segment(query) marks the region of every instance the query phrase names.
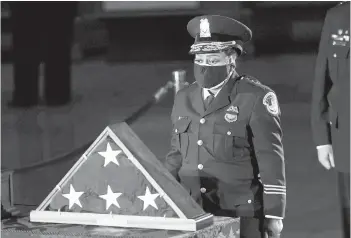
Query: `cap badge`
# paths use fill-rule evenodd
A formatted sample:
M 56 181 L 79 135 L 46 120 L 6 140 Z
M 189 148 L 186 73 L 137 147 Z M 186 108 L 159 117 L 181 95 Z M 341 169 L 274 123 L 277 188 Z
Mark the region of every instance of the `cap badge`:
M 211 37 L 210 28 L 209 22 L 208 19 L 204 18 L 202 19 L 200 19 L 200 36 L 201 38 L 205 37 L 203 38 Z

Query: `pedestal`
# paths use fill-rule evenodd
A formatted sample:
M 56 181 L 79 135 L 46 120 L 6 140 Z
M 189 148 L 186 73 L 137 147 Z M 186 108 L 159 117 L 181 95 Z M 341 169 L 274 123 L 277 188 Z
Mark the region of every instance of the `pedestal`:
M 64 224 L 53 224 L 31 223 L 28 217 L 18 219 L 15 221 L 6 220 L 2 222 L 1 237 L 6 238 L 28 238 L 65 237 L 70 238 L 97 237 L 126 238 L 144 238 L 148 237 L 163 238 L 171 237 L 174 238 L 186 238 L 190 237 L 205 238 L 239 238 L 239 218 L 235 219 L 226 217 L 215 217 L 213 225 L 198 231 L 194 232 L 167 231 L 161 230 L 135 229 L 124 229 L 107 227 Z

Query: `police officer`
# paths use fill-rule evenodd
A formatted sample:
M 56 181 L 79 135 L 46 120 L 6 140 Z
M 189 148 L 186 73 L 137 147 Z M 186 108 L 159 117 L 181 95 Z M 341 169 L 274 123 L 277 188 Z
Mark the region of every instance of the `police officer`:
M 240 229 L 241 237 L 259 238 L 264 237 L 279 237 L 283 227 L 282 221 L 285 215 L 286 193 L 284 156 L 282 141 L 282 132 L 280 124 L 280 110 L 276 95 L 269 87 L 265 86 L 251 76 L 239 75 L 236 71 L 236 57 L 240 56 L 243 50 L 243 44 L 251 39 L 251 32 L 249 28 L 234 19 L 215 15 L 197 16 L 189 22 L 187 28 L 191 36 L 195 38 L 195 42 L 191 47 L 190 54 L 195 54 L 194 65 L 194 74 L 196 81 L 192 84 L 180 90 L 176 95 L 171 117 L 174 126 L 171 144 L 171 151 L 166 155 L 165 166 L 181 183 L 198 203 L 202 205 L 205 211 L 219 216 L 240 217 Z
M 322 32 L 316 64 L 315 73 L 315 79 L 313 89 L 311 117 L 312 130 L 315 143 L 317 147 L 318 161 L 327 169 L 331 169 L 333 166 L 338 173 L 339 189 L 342 212 L 344 231 L 344 237 L 350 237 L 350 136 L 350 62 L 349 58 L 350 50 L 350 2 L 346 2 L 334 7 L 327 12 Z

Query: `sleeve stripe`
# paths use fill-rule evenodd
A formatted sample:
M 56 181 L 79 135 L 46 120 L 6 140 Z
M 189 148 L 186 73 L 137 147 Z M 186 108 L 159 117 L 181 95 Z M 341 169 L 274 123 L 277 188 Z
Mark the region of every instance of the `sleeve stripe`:
M 265 215 L 266 218 L 281 219 L 283 219 L 285 218 L 277 216 L 269 215 Z
M 277 194 L 286 195 L 286 192 L 268 192 L 264 191 L 265 194 Z
M 286 189 L 278 188 L 264 188 L 265 191 L 277 191 L 286 192 Z
M 263 186 L 269 188 L 267 187 L 274 188 L 286 188 L 286 186 L 276 185 L 268 185 L 264 184 Z

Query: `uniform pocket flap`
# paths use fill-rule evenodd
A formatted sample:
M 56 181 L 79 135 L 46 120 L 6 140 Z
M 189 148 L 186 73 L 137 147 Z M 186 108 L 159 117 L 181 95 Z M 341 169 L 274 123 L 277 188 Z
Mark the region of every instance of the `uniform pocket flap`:
M 242 195 L 236 196 L 233 200 L 233 204 L 236 206 L 241 205 L 250 204 L 254 203 L 254 198 L 252 194 L 245 194 L 247 195 Z
M 180 134 L 178 133 L 183 133 L 187 131 L 190 124 L 191 120 L 187 118 L 180 118 L 182 119 L 178 119 L 175 123 L 174 128 L 175 133 Z
M 247 131 L 246 130 L 246 123 L 242 122 L 233 122 L 235 123 L 224 125 L 226 124 L 215 124 L 214 127 L 214 134 L 222 134 L 224 135 L 238 137 L 245 138 L 246 136 Z
M 333 58 L 347 58 L 349 53 L 349 46 L 347 45 L 345 46 L 337 46 L 333 47 L 331 51 L 330 52 L 330 57 Z

